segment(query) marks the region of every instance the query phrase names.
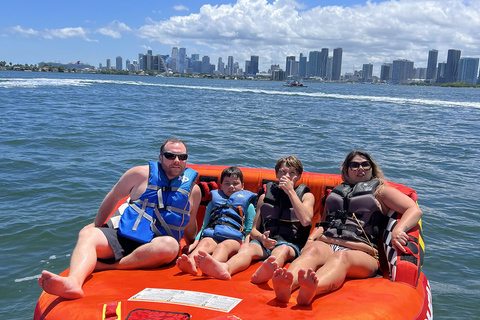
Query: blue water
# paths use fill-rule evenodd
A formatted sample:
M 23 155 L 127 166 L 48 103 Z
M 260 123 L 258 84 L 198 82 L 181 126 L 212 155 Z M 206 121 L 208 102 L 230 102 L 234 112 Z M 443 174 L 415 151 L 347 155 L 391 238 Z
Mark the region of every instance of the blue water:
M 97 209 L 104 196 L 127 168 L 156 159 L 161 142 L 172 135 L 183 139 L 189 147 L 189 163 L 272 168 L 279 157 L 293 154 L 301 158 L 306 171 L 336 173 L 345 155 L 354 147 L 369 151 L 382 167 L 388 180 L 408 185 L 418 191 L 419 204 L 424 213 L 423 224 L 426 243 L 426 258 L 423 270 L 431 283 L 435 319 L 479 319 L 480 273 L 480 243 L 478 239 L 480 228 L 479 154 L 480 144 L 480 89 L 309 83 L 307 88 L 285 88 L 280 82 L 92 75 L 31 73 L 2 71 L 0 76 L 0 201 L 2 205 L 0 229 L 0 319 L 30 319 L 41 290 L 36 280 L 42 269 L 60 272 L 68 267 L 78 231 L 93 220 Z

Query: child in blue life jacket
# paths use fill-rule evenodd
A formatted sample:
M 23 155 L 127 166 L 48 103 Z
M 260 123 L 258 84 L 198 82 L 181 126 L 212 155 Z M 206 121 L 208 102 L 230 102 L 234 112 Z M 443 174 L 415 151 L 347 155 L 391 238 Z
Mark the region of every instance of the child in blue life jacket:
M 243 172 L 237 167 L 233 166 L 227 168 L 222 171 L 220 179 L 220 190 L 211 190 L 212 199 L 207 206 L 202 227 L 196 238 L 197 245 L 193 251 L 188 255 L 184 254 L 177 259 L 176 264 L 181 271 L 195 275 L 197 275 L 197 268 L 194 257 L 197 255 L 199 250 L 207 252 L 215 259 L 220 262 L 224 262 L 239 250 L 240 246 L 245 238 L 251 231 L 255 214 L 255 206 L 257 198 L 256 194 L 243 189 L 244 185 L 243 180 Z

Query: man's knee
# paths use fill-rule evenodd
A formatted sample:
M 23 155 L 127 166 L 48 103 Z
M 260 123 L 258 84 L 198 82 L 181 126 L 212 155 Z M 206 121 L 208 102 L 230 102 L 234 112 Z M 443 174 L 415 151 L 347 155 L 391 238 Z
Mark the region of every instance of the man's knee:
M 158 252 L 163 254 L 164 255 L 172 256 L 177 256 L 179 251 L 179 244 L 173 237 L 168 236 L 164 236 L 160 237 L 156 237 L 149 243 L 152 244 L 154 248 L 153 250 L 158 251 Z
M 80 240 L 84 241 L 87 240 L 91 240 L 98 237 L 102 234 L 103 234 L 98 228 L 92 227 L 86 226 L 88 227 L 85 227 L 79 231 L 78 238 L 79 242 Z

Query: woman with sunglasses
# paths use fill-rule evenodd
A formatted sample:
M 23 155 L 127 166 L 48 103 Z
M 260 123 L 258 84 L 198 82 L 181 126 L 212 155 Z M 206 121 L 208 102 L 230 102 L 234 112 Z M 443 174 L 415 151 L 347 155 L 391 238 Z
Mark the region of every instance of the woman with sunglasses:
M 295 288 L 300 287 L 297 299 L 298 305 L 309 305 L 316 295 L 326 294 L 339 288 L 344 282 L 346 278 L 366 278 L 375 276 L 379 269 L 377 245 L 385 217 L 391 210 L 403 215 L 392 233 L 392 244 L 402 252 L 406 251 L 404 247 L 409 240 L 406 232 L 417 225 L 423 213 L 413 200 L 395 188 L 387 186 L 383 181 L 384 176 L 380 168 L 368 153 L 358 150 L 353 150 L 346 157 L 341 167 L 343 183 L 334 188 L 326 200 L 322 221 L 312 233 L 299 258 L 292 262 L 288 270 L 284 268 L 278 268 L 274 273 L 272 280 L 277 300 L 288 302 L 292 292 Z

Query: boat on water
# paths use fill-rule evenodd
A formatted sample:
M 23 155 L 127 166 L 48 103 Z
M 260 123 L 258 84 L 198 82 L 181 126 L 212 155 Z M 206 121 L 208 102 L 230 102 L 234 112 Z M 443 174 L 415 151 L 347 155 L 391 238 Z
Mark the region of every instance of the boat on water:
M 287 81 L 284 85 L 284 86 L 289 87 L 309 87 L 305 85 L 304 85 L 302 81 L 296 80 L 287 80 Z
M 284 319 L 397 319 L 431 319 L 433 315 L 430 285 L 422 270 L 424 250 L 421 222 L 409 232 L 411 246 L 406 254 L 398 254 L 389 243 L 388 231 L 399 217 L 393 212 L 383 240 L 384 245 L 380 245 L 380 263 L 383 273 L 374 278 L 347 280 L 338 290 L 315 298 L 310 306 L 300 306 L 295 303 L 298 291 L 294 291 L 288 304 L 276 301 L 271 281 L 258 285 L 252 284 L 249 279 L 262 262 L 254 263 L 246 270 L 232 276 L 231 280 L 225 281 L 199 275 L 195 276 L 183 273 L 173 263 L 160 268 L 148 270 L 114 270 L 95 272 L 87 278 L 83 286 L 84 297 L 77 300 L 68 300 L 42 292 L 34 311 L 34 320 L 97 319 L 191 319 L 265 319 L 269 318 Z M 316 199 L 314 222 L 318 221 L 323 210 L 322 199 L 327 191 L 342 182 L 340 175 L 304 172 L 299 182 L 309 186 Z M 202 200 L 198 213 L 197 222 L 200 231 L 206 206 L 210 199 L 210 191 L 217 188 L 222 170 L 227 166 L 201 165 L 188 165 L 199 173 L 198 183 L 202 191 Z M 249 168 L 241 168 L 244 175 L 244 188 L 255 193 L 267 182 L 276 180 L 274 170 Z M 398 189 L 416 201 L 417 196 L 414 190 L 404 185 L 388 182 L 390 186 Z M 69 274 L 67 269 L 61 275 Z M 117 207 L 124 205 L 123 200 Z

